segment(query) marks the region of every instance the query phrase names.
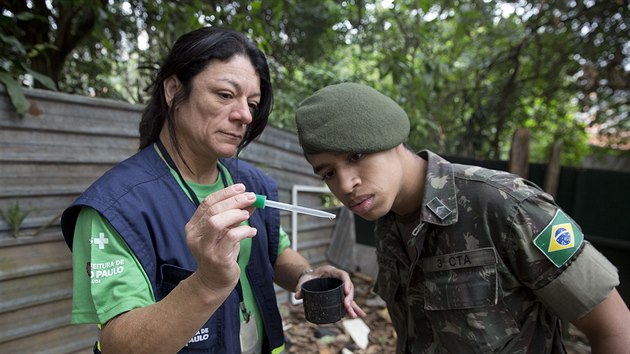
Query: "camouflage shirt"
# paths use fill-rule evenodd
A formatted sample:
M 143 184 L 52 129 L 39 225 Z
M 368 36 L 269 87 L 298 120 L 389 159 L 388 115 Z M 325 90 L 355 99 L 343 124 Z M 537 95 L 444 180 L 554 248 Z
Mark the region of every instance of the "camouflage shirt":
M 376 227 L 377 255 L 379 270 L 375 290 L 386 302 L 398 337 L 397 353 L 566 353 L 561 340 L 560 320 L 572 321 L 584 315 L 603 300 L 618 283 L 617 269 L 585 240 L 578 225 L 562 212 L 551 197 L 529 181 L 508 173 L 472 166 L 453 164 L 426 150 L 419 153 L 428 163 L 422 207 L 415 217 L 406 219 L 390 213 L 378 220 Z

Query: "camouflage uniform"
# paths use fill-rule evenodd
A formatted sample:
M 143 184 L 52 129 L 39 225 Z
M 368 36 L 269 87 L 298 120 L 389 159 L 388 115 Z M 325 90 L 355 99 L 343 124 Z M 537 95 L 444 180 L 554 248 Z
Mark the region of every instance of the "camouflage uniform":
M 379 271 L 375 291 L 386 301 L 398 338 L 397 353 L 565 353 L 561 338 L 560 319 L 570 321 L 581 317 L 602 301 L 619 282 L 616 268 L 586 241 L 577 242 L 564 263 L 556 265 L 533 242 L 547 228 L 560 210 L 551 197 L 532 183 L 506 172 L 450 163 L 427 150 L 419 153 L 428 163 L 422 207 L 415 215 L 403 217 L 390 213 L 378 220 L 376 228 Z M 571 220 L 575 232 L 582 234 L 578 226 Z

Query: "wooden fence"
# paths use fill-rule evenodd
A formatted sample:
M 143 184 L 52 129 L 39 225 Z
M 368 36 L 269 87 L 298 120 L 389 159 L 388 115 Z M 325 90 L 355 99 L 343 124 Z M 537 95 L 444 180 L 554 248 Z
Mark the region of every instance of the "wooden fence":
M 94 325 L 70 325 L 72 287 L 71 254 L 61 236 L 59 221 L 60 213 L 88 186 L 113 165 L 137 151 L 138 135 L 137 129 L 142 107 L 110 100 L 98 99 L 39 90 L 27 90 L 27 97 L 31 103 L 30 113 L 22 119 L 17 116 L 8 99 L 6 91 L 0 87 L 0 209 L 4 216 L 0 221 L 0 353 L 61 353 L 90 352 L 96 333 Z M 322 186 L 321 180 L 311 173 L 310 165 L 304 160 L 295 134 L 268 127 L 262 136 L 241 154 L 241 158 L 255 164 L 278 181 L 281 202 L 291 202 L 291 190 L 294 185 Z M 334 224 L 327 219 L 299 216 L 298 248 L 314 265 L 326 262 L 326 253 Z M 321 194 L 307 193 L 300 196 L 300 204 L 319 208 Z M 282 213 L 282 226 L 288 233 L 292 234 L 290 213 Z M 25 217 L 18 230 L 12 221 L 12 215 Z M 288 294 L 278 288 L 279 302 L 288 299 Z

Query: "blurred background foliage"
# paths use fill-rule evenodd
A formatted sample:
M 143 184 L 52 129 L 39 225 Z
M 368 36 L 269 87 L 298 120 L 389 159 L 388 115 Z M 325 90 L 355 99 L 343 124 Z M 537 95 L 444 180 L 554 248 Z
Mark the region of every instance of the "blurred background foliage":
M 413 124 L 409 144 L 416 149 L 429 148 L 441 154 L 483 159 L 507 159 L 514 130 L 524 126 L 532 132 L 530 162 L 545 162 L 553 141 L 563 141 L 562 164 L 577 165 L 591 151 L 588 139 L 594 139 L 608 153 L 628 151 L 630 140 L 629 104 L 630 92 L 630 7 L 628 0 L 585 1 L 403 0 L 210 1 L 192 0 L 173 1 L 161 0 L 1 0 L 0 5 L 0 79 L 21 115 L 28 111 L 28 103 L 20 95 L 20 86 L 53 89 L 69 93 L 144 103 L 153 73 L 177 36 L 200 26 L 226 26 L 247 33 L 269 57 L 275 91 L 275 105 L 270 124 L 294 131 L 293 112 L 301 100 L 324 85 L 352 80 L 371 85 L 398 101 L 408 113 Z

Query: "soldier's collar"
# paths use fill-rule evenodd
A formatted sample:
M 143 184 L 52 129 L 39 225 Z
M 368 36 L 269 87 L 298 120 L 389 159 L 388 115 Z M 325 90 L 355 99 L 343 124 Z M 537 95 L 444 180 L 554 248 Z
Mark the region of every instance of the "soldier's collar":
M 451 163 L 442 158 L 436 154 L 428 150 L 419 151 L 419 156 L 427 161 L 427 170 L 424 183 L 424 190 L 422 214 L 422 221 L 443 226 L 456 223 L 458 218 L 457 201 L 457 194 L 455 186 L 453 169 Z

